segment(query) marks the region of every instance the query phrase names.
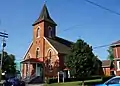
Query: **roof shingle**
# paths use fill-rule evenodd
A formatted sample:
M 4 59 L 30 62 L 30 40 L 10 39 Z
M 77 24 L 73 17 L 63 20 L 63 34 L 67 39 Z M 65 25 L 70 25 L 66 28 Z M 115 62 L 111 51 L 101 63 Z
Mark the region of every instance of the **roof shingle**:
M 47 5 L 46 7 L 45 3 L 42 9 L 41 13 L 38 19 L 34 22 L 33 26 L 41 22 L 42 21 L 46 21 L 55 25 L 57 25 L 51 18 L 47 9 Z
M 59 53 L 67 54 L 71 49 L 71 45 L 74 43 L 67 40 L 57 37 L 54 38 L 46 38 L 53 46 Z

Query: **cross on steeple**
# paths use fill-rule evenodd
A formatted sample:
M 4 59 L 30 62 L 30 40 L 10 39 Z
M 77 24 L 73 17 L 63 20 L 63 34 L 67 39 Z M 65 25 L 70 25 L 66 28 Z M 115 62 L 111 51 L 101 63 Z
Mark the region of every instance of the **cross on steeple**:
M 46 4 L 46 2 L 48 1 L 44 0 L 44 4 Z

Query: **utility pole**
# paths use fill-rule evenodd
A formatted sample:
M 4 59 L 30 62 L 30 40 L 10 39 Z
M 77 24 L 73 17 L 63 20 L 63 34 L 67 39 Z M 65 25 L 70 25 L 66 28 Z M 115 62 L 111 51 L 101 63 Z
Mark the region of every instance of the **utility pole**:
M 2 37 L 2 51 L 1 55 L 0 68 L 1 73 L 0 75 L 2 78 L 2 62 L 4 55 L 4 49 L 6 45 L 5 38 L 8 38 L 8 34 L 4 32 L 0 32 L 0 36 Z

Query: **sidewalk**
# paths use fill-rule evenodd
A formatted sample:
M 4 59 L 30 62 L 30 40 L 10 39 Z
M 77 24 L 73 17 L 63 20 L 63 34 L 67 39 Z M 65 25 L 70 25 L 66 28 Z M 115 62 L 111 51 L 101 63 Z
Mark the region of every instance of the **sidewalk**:
M 44 84 L 26 84 L 26 86 L 44 86 Z

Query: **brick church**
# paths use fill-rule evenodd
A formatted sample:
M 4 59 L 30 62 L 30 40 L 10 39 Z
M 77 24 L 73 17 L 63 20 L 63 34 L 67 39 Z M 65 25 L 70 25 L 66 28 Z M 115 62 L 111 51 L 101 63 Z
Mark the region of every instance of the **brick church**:
M 65 74 L 66 76 L 69 75 L 69 71 L 65 68 L 64 63 L 64 56 L 69 52 L 72 42 L 69 41 L 62 38 L 56 36 L 56 28 L 57 24 L 55 22 L 51 17 L 49 14 L 49 13 L 45 4 L 44 5 L 40 14 L 37 20 L 32 24 L 33 28 L 33 39 L 28 49 L 25 54 L 23 61 L 21 62 L 22 64 L 21 68 L 22 74 L 22 78 L 26 79 L 27 78 L 31 79 L 36 78 L 38 79 L 38 77 L 42 79 L 43 81 L 45 78 L 46 77 L 57 77 L 57 75 L 58 71 L 62 71 L 64 70 L 66 74 Z

